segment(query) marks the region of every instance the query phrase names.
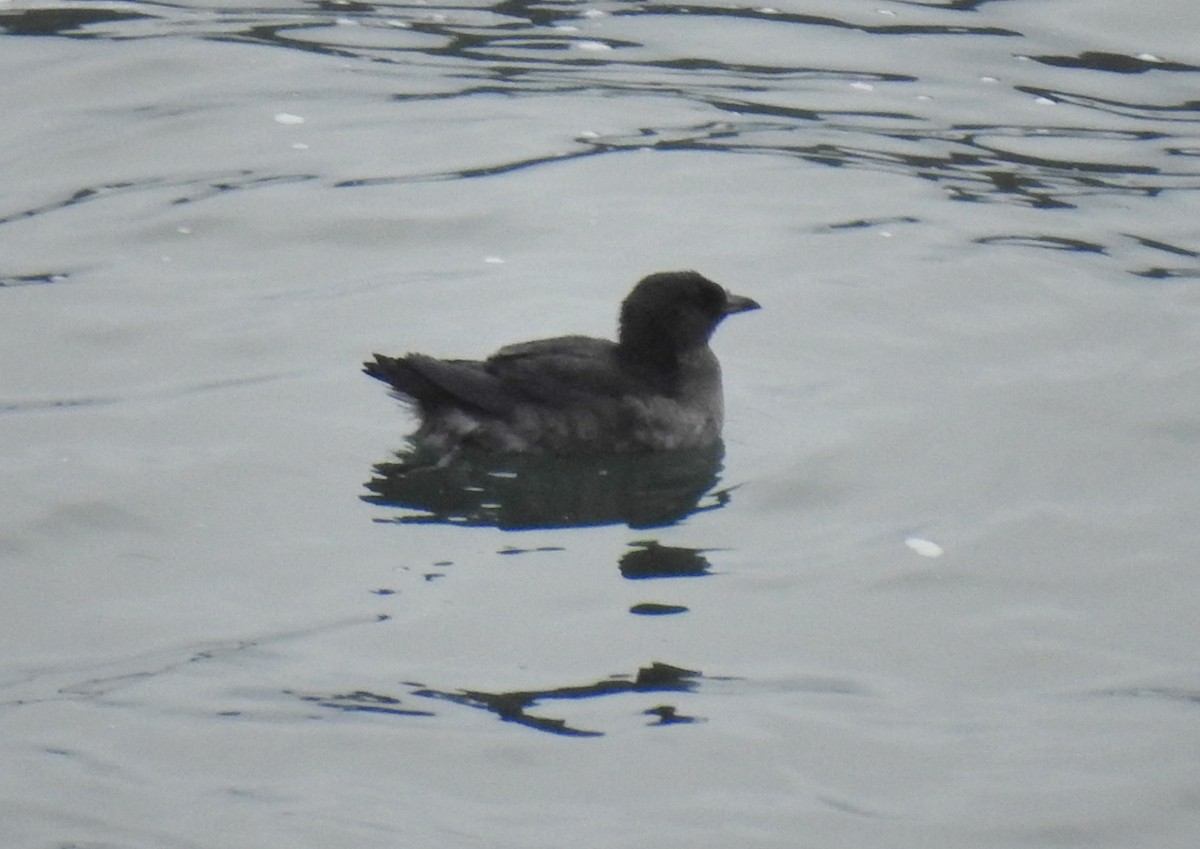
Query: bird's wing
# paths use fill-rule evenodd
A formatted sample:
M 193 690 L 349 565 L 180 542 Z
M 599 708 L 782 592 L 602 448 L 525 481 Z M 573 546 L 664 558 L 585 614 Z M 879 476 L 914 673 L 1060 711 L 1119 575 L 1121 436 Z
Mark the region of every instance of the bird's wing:
M 616 345 L 612 341 L 580 336 L 567 336 L 506 346 L 489 358 L 485 365 L 487 372 L 501 381 L 510 393 L 550 406 L 565 406 L 583 401 L 645 391 L 638 381 L 621 368 L 616 357 Z
M 366 373 L 389 384 L 394 390 L 426 407 L 472 407 L 485 413 L 505 417 L 521 404 L 530 402 L 549 407 L 562 407 L 646 391 L 646 386 L 621 367 L 616 356 L 616 345 L 612 341 L 579 336 L 569 336 L 515 344 L 504 347 L 485 362 L 466 360 L 443 360 L 419 354 L 396 358 L 375 354 L 376 360 L 363 365 Z

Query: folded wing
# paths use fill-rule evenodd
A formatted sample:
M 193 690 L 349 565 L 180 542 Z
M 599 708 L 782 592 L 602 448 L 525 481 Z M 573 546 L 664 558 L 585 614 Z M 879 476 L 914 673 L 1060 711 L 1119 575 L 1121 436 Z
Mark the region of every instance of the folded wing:
M 621 365 L 616 355 L 617 345 L 611 341 L 583 336 L 568 336 L 511 345 L 501 349 L 486 362 L 487 371 L 502 381 L 508 390 L 519 397 L 550 407 L 565 407 L 583 403 L 594 403 L 620 396 L 645 392 L 647 388 Z
M 516 344 L 504 347 L 485 362 L 466 360 L 442 360 L 418 354 L 397 358 L 376 354 L 375 361 L 363 364 L 366 373 L 389 384 L 395 392 L 412 399 L 425 408 L 467 407 L 500 417 L 508 416 L 519 404 L 533 402 L 540 405 L 559 408 L 646 390 L 639 382 L 619 366 L 614 342 L 582 336 L 568 336 Z

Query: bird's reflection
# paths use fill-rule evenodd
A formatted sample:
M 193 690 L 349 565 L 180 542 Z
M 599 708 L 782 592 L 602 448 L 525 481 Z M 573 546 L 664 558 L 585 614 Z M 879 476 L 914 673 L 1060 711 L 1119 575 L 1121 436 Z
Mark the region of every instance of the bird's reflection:
M 394 460 L 376 464 L 363 499 L 374 504 L 412 511 L 382 521 L 401 523 L 439 523 L 496 527 L 508 530 L 625 524 L 633 528 L 659 527 L 676 523 L 694 513 L 719 508 L 729 501 L 729 489 L 717 489 L 724 449 L 720 442 L 702 449 L 656 453 L 573 456 L 501 455 L 462 451 L 445 458 L 426 457 L 415 451 L 399 452 Z
M 616 675 L 586 684 L 526 691 L 489 692 L 474 690 L 441 690 L 407 681 L 410 696 L 448 702 L 489 712 L 504 720 L 536 730 L 564 736 L 601 736 L 605 732 L 573 726 L 565 719 L 538 715 L 532 711 L 545 702 L 587 700 L 622 694 L 688 693 L 694 691 L 705 677 L 701 672 L 658 662 L 639 669 L 635 675 Z M 375 713 L 396 716 L 432 716 L 433 712 L 418 708 L 405 707 L 401 699 L 395 696 L 358 690 L 351 693 L 328 695 L 299 695 L 302 700 L 341 711 Z M 679 713 L 674 705 L 660 705 L 643 711 L 644 715 L 658 717 L 651 725 L 662 725 L 697 722 L 700 718 Z
M 662 545 L 653 539 L 629 543 L 633 550 L 620 557 L 619 568 L 623 577 L 632 580 L 659 578 L 690 577 L 699 577 L 710 573 L 711 564 L 704 555 L 705 549 L 697 549 Z

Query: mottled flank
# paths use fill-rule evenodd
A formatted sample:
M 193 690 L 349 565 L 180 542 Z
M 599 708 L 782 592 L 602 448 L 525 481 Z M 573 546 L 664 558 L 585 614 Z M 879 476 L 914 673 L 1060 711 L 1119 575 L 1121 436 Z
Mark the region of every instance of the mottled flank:
M 720 366 L 707 341 L 726 315 L 759 308 L 755 301 L 729 292 L 694 271 L 655 273 L 639 282 L 622 304 L 617 342 L 573 335 L 506 346 L 485 361 L 441 360 L 415 353 L 396 358 L 378 354 L 363 366 L 366 373 L 390 385 L 395 396 L 414 405 L 422 421 L 412 439 L 420 447 L 446 453 L 463 446 L 504 453 L 559 453 L 663 451 L 708 446 L 719 440 L 723 423 L 723 399 Z

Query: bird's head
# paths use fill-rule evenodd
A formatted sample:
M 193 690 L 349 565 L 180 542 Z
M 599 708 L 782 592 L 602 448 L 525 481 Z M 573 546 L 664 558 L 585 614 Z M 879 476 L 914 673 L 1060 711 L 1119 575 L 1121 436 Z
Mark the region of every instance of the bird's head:
M 665 348 L 677 353 L 706 344 L 719 323 L 728 315 L 761 308 L 759 304 L 750 298 L 730 293 L 725 288 L 694 271 L 652 273 L 640 281 L 621 304 L 618 342 L 625 349 L 648 349 Z

